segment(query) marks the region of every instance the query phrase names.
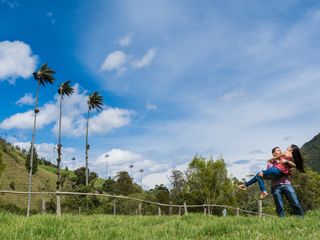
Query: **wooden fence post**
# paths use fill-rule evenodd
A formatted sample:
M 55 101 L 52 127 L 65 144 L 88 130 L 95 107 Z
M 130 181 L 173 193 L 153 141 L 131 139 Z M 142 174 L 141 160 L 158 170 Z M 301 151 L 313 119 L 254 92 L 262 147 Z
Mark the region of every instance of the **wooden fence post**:
M 61 202 L 60 193 L 57 192 L 56 197 L 56 213 L 59 218 L 61 215 Z
M 158 203 L 158 216 L 161 216 L 161 212 L 160 203 Z
M 208 206 L 208 210 L 207 211 L 210 216 L 211 213 L 211 209 L 209 204 Z
M 206 206 L 207 205 L 203 204 L 204 211 L 204 215 L 206 215 L 207 209 L 206 210 Z
M 187 215 L 188 213 L 187 206 L 186 202 L 184 202 L 184 214 Z
M 179 211 L 178 212 L 180 217 L 181 215 L 181 206 L 179 206 Z
M 222 211 L 222 216 L 225 217 L 227 216 L 227 209 L 225 207 Z
M 81 214 L 81 207 L 79 205 L 78 212 L 80 216 Z
M 113 203 L 113 215 L 116 215 L 116 199 L 114 196 Z
M 42 198 L 42 214 L 45 214 L 46 212 L 46 204 L 44 196 Z
M 259 217 L 262 217 L 263 213 L 262 206 L 262 200 L 258 200 L 258 207 Z
M 239 216 L 239 208 L 236 208 L 236 216 Z
M 172 215 L 172 201 L 170 201 L 169 204 L 169 215 Z
M 142 215 L 142 203 L 139 203 L 138 208 L 138 214 L 141 215 Z

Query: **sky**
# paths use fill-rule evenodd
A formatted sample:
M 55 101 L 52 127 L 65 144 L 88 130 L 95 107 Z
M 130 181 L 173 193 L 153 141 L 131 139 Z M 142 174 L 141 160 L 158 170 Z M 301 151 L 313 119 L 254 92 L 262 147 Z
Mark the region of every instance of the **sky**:
M 224 1 L 201 0 L 197 1 L 96 0 L 90 1 L 0 0 L 0 108 L 0 133 L 3 138 L 15 145 L 28 149 L 31 140 L 36 86 L 32 73 L 45 63 L 56 71 L 54 84 L 41 87 L 39 97 L 39 113 L 37 119 L 36 146 L 39 155 L 55 163 L 59 109 L 58 86 L 69 79 L 76 92 L 70 97 L 66 97 L 63 102 L 62 125 L 62 166 L 74 169 L 85 165 L 85 130 L 88 95 L 97 90 L 104 98 L 104 109 L 99 113 L 92 110 L 89 131 L 89 168 L 103 177 L 115 176 L 118 171 L 125 170 L 146 189 L 162 183 L 168 185 L 171 169 L 186 170 L 188 164 L 196 154 L 215 159 L 223 157 L 227 165 L 229 175 L 241 178 L 265 168 L 266 161 L 271 155 L 271 149 L 277 145 L 283 149 L 293 143 L 301 146 L 319 133 L 320 111 L 320 67 L 320 3 L 316 1 Z

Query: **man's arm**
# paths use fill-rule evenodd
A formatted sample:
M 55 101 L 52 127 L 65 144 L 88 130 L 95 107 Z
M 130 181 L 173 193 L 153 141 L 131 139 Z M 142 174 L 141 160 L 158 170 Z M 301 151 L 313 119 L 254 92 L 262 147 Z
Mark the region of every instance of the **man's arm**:
M 268 160 L 268 162 L 272 163 L 273 162 L 277 160 L 279 160 L 279 158 L 283 157 L 286 155 L 282 154 L 276 157 L 274 157 Z

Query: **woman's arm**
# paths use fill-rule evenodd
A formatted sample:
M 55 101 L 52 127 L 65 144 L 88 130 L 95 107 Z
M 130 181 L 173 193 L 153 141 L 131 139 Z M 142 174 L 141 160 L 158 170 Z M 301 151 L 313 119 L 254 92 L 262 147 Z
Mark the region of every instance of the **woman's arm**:
M 283 159 L 279 161 L 281 162 L 279 163 L 286 164 L 290 167 L 293 168 L 291 167 L 296 167 L 296 164 L 292 161 L 287 160 Z

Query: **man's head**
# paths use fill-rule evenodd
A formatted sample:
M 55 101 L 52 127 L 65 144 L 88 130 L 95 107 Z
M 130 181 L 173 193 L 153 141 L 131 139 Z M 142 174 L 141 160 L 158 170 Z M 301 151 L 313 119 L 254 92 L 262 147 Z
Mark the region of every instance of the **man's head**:
M 272 150 L 272 155 L 275 157 L 280 156 L 282 153 L 280 148 L 278 147 L 274 147 Z

